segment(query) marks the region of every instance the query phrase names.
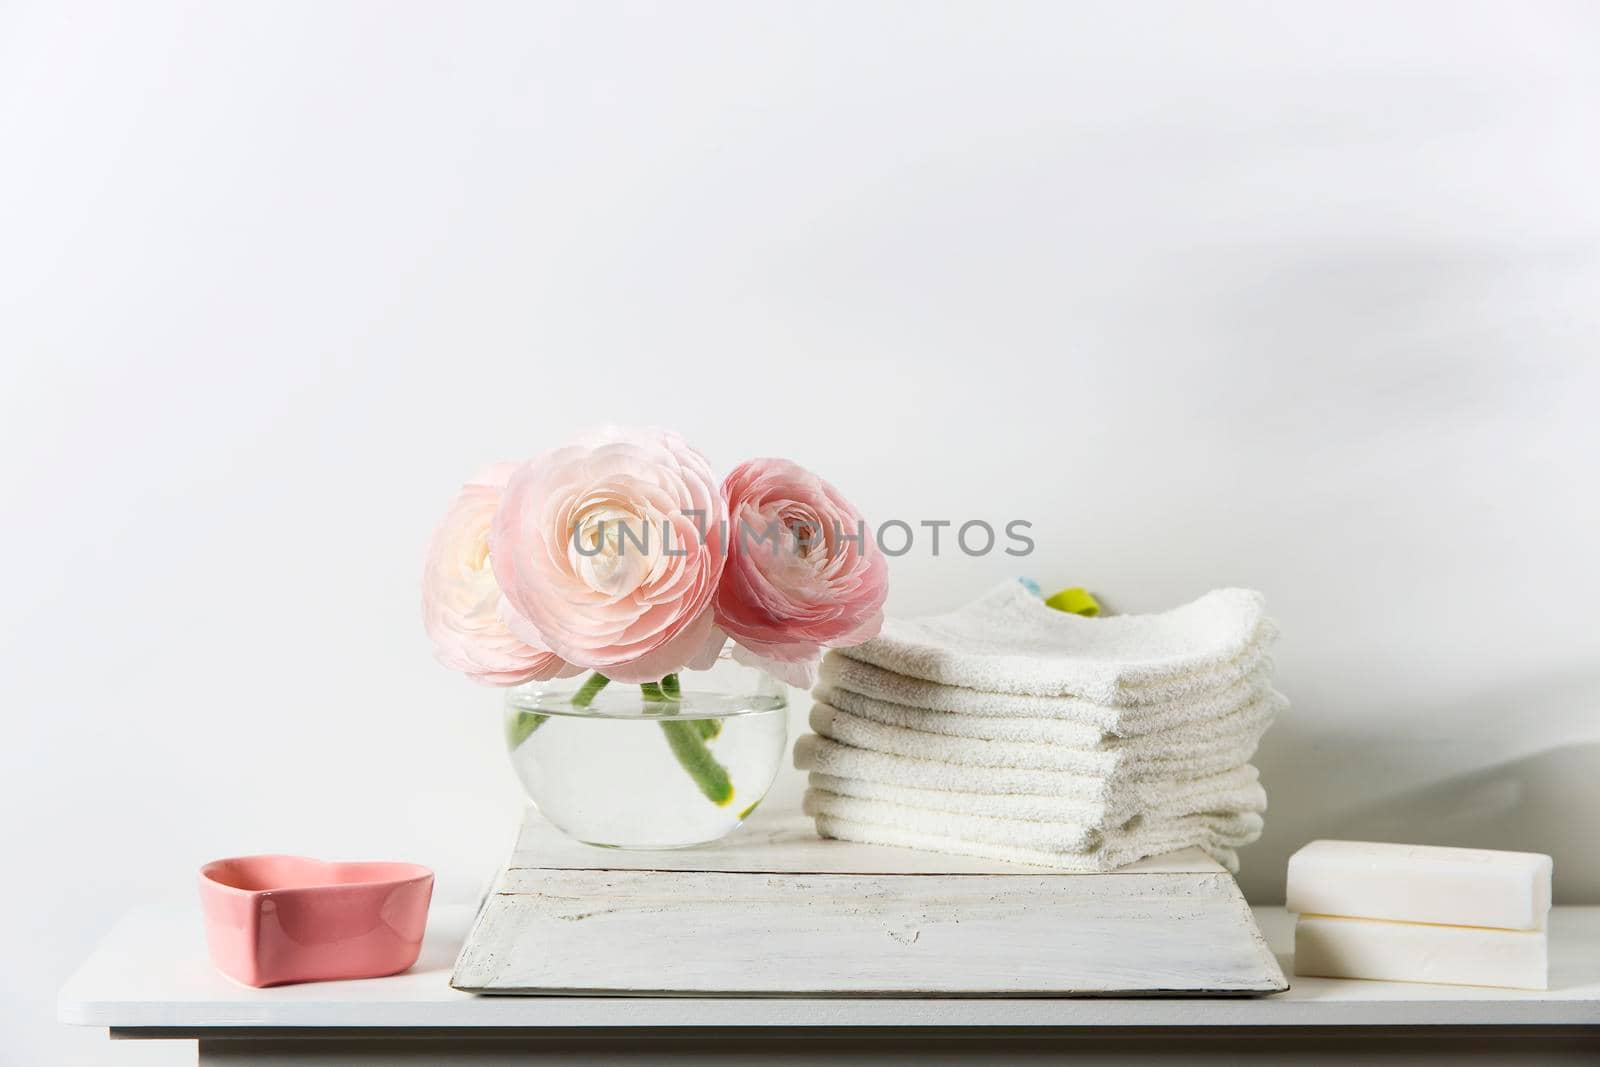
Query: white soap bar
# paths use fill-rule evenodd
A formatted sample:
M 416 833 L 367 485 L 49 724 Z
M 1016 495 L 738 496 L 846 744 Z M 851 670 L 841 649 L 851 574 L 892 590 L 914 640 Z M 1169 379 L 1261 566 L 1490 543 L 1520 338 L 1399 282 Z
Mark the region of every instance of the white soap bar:
M 1552 860 L 1546 854 L 1319 839 L 1303 847 L 1288 860 L 1286 907 L 1290 912 L 1517 930 L 1544 929 L 1550 911 Z
M 1326 916 L 1301 916 L 1296 923 L 1294 970 L 1297 975 L 1535 989 L 1547 989 L 1547 933 L 1543 931 L 1517 931 L 1470 927 L 1405 923 Z

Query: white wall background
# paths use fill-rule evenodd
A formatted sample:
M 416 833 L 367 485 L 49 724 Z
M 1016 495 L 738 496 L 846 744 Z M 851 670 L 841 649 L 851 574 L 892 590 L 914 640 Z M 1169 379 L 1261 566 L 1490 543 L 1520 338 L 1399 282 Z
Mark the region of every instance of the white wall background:
M 1047 584 L 1089 584 L 1123 610 L 1161 609 L 1223 583 L 1260 587 L 1283 626 L 1279 679 L 1296 706 L 1258 757 L 1274 803 L 1266 838 L 1246 852 L 1243 884 L 1254 901 L 1277 899 L 1286 854 L 1316 834 L 1550 850 L 1562 899 L 1600 903 L 1600 655 L 1597 472 L 1600 450 L 1600 15 L 1589 3 L 1411 4 L 856 4 L 504 5 L 278 4 L 0 4 L 0 489 L 4 495 L 3 953 L 0 1061 L 177 1063 L 176 1050 L 117 1046 L 51 1022 L 55 987 L 121 911 L 147 894 L 188 894 L 195 865 L 220 854 L 267 850 L 419 859 L 442 871 L 441 894 L 464 896 L 504 853 L 518 798 L 498 741 L 497 698 L 433 665 L 418 626 L 417 581 L 423 543 L 459 479 L 482 461 L 530 454 L 603 417 L 676 425 L 723 469 L 752 454 L 788 454 L 834 479 L 871 517 L 1032 519 L 1039 550 L 1024 568 Z M 1020 569 L 1014 560 L 916 553 L 894 562 L 892 610 L 947 606 Z

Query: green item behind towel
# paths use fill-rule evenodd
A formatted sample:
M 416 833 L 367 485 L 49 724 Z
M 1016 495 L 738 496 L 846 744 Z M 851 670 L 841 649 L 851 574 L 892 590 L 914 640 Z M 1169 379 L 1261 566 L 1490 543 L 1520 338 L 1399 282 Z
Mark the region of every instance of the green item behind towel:
M 1062 590 L 1045 599 L 1045 605 L 1061 611 L 1087 617 L 1099 616 L 1100 606 L 1094 596 L 1084 589 L 1075 587 Z

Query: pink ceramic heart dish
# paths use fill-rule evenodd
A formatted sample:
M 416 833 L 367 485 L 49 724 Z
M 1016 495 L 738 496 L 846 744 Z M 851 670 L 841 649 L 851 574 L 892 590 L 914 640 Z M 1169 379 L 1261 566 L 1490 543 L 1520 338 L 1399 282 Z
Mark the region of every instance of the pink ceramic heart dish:
M 388 862 L 334 863 L 287 855 L 259 855 L 218 860 L 201 868 L 199 886 L 211 961 L 220 971 L 245 984 L 258 987 L 310 981 L 378 977 L 407 970 L 419 956 L 433 883 L 433 872 L 418 865 Z

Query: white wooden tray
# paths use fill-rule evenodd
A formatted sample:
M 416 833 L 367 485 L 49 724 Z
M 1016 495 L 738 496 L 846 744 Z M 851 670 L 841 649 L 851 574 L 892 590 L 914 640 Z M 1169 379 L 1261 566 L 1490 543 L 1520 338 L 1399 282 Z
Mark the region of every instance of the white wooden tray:
M 511 860 L 491 887 L 456 964 L 451 986 L 475 993 L 564 995 L 945 996 L 1249 995 L 1283 991 L 1288 985 L 1230 874 L 1197 850 L 1147 860 L 1107 874 L 1081 874 L 820 839 L 804 816 L 761 817 L 713 847 L 675 852 L 627 852 L 583 846 L 559 834 L 530 809 Z

